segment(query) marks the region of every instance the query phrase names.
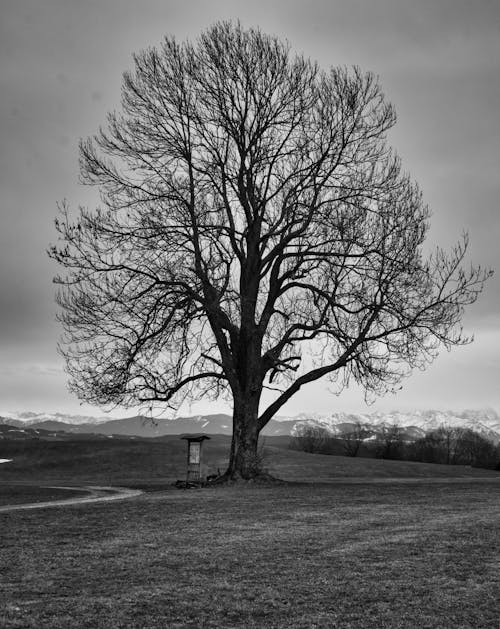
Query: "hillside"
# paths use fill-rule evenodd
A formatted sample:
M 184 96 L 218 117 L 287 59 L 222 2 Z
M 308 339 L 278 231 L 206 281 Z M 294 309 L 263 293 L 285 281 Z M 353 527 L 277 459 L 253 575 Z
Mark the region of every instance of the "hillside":
M 308 425 L 321 426 L 333 434 L 340 434 L 358 423 L 365 428 L 377 431 L 384 427 L 396 425 L 408 434 L 408 438 L 417 438 L 432 430 L 443 426 L 467 428 L 475 431 L 496 443 L 500 440 L 500 417 L 494 409 L 484 409 L 482 410 L 446 411 L 434 410 L 406 412 L 396 411 L 385 413 L 378 412 L 361 414 L 351 413 L 333 413 L 329 415 L 313 414 L 300 414 L 293 419 L 297 422 Z
M 133 436 L 151 438 L 169 435 L 177 435 L 185 433 L 226 434 L 231 434 L 232 419 L 229 415 L 221 414 L 214 415 L 183 417 L 172 419 L 159 418 L 155 419 L 139 416 L 121 419 L 102 421 L 102 419 L 95 423 L 86 422 L 80 423 L 73 421 L 63 421 L 63 417 L 55 419 L 51 419 L 44 415 L 42 420 L 37 421 L 32 417 L 28 420 L 11 417 L 0 417 L 0 425 L 4 424 L 21 429 L 26 429 L 50 431 L 62 431 L 73 434 L 91 434 Z M 269 436 L 292 435 L 297 422 L 295 420 L 283 421 L 271 420 L 262 434 Z
M 123 438 L 68 438 L 64 440 L 10 440 L 0 441 L 0 457 L 12 461 L 0 465 L 0 482 L 25 481 L 111 485 L 136 486 L 164 486 L 186 476 L 186 443 L 177 436 L 166 436 L 150 440 Z M 488 470 L 471 468 L 467 466 L 457 466 L 313 454 L 288 449 L 288 437 L 266 437 L 263 444 L 263 466 L 272 474 L 287 481 L 328 482 L 341 479 L 365 478 L 454 478 L 471 477 L 482 479 L 499 477 L 499 473 Z M 231 438 L 225 435 L 216 435 L 203 444 L 203 459 L 209 474 L 224 470 L 227 464 Z

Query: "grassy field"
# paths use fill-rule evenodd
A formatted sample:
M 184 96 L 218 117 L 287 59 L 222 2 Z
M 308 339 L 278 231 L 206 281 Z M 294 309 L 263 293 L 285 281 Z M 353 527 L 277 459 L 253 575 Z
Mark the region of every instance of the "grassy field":
M 412 485 L 398 481 L 353 484 L 346 481 L 328 485 L 292 484 L 274 488 L 250 487 L 150 493 L 126 502 L 2 514 L 0 627 L 11 628 L 71 628 L 279 627 L 288 628 L 337 627 L 375 628 L 392 627 L 463 628 L 499 627 L 500 555 L 498 526 L 500 519 L 500 484 L 493 481 L 422 482 Z
M 36 503 L 54 500 L 61 500 L 75 497 L 79 498 L 85 496 L 85 492 L 34 485 L 0 483 L 0 506 L 28 503 Z
M 0 483 L 6 483 L 11 479 L 60 484 L 90 484 L 139 486 L 148 485 L 162 487 L 185 477 L 186 455 L 186 443 L 177 437 L 166 437 L 162 439 L 146 440 L 130 440 L 112 439 L 104 440 L 80 439 L 73 441 L 13 441 L 0 443 L 0 456 L 13 459 L 12 463 L 0 465 Z M 500 473 L 463 466 L 450 466 L 410 462 L 322 455 L 295 451 L 288 448 L 289 438 L 264 438 L 264 466 L 273 474 L 286 480 L 326 482 L 345 477 L 373 478 L 416 477 L 499 477 Z M 224 471 L 231 438 L 219 435 L 204 443 L 204 456 L 209 472 Z
M 11 479 L 28 481 L 34 478 L 44 482 L 92 483 L 97 484 L 163 483 L 173 483 L 176 479 L 185 477 L 186 455 L 186 442 L 176 437 L 169 437 L 160 440 L 92 439 L 80 439 L 73 441 L 13 441 L 6 443 L 0 443 L 2 457 L 13 459 L 11 463 L 0 465 L 0 482 Z M 216 472 L 218 467 L 223 468 L 226 462 L 229 445 L 229 437 L 220 436 L 206 443 L 205 448 L 210 471 Z
M 184 474 L 185 444 L 175 439 L 160 441 L 120 441 L 26 444 L 8 456 L 15 461 L 0 468 L 0 484 L 6 497 L 16 483 L 82 483 L 135 485 L 154 490 L 127 501 L 0 513 L 0 627 L 7 629 L 72 628 L 269 628 L 495 628 L 500 628 L 500 474 L 486 470 L 307 454 L 288 450 L 284 441 L 268 441 L 264 462 L 271 472 L 291 482 L 278 487 L 248 485 L 179 491 L 168 484 Z M 229 440 L 218 437 L 207 443 L 207 459 L 214 465 L 223 465 Z M 36 491 L 24 484 L 24 491 Z

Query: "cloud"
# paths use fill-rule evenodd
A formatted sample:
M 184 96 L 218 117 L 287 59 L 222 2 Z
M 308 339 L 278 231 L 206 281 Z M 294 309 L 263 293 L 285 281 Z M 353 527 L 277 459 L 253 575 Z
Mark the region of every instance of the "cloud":
M 0 376 L 5 377 L 19 378 L 28 377 L 57 377 L 59 378 L 64 375 L 64 370 L 61 366 L 57 366 L 46 364 L 19 364 L 15 365 L 3 364 L 0 367 Z
M 241 19 L 245 26 L 259 25 L 263 30 L 289 39 L 294 49 L 318 60 L 321 66 L 356 63 L 379 74 L 384 91 L 397 108 L 399 120 L 389 139 L 402 156 L 404 166 L 423 188 L 424 196 L 433 211 L 431 241 L 449 247 L 466 228 L 471 232 L 471 260 L 499 269 L 499 273 L 466 316 L 466 329 L 477 333 L 478 344 L 441 357 L 427 373 L 416 375 L 393 404 L 425 402 L 427 393 L 437 402 L 452 397 L 454 383 L 460 382 L 460 395 L 470 395 L 474 404 L 496 395 L 500 366 L 494 357 L 500 345 L 497 333 L 500 325 L 500 251 L 497 242 L 500 229 L 498 164 L 500 160 L 498 113 L 500 98 L 500 9 L 499 0 L 447 0 L 414 2 L 410 0 L 314 0 L 276 0 L 272 2 L 233 0 L 196 1 L 183 4 L 173 0 L 150 0 L 141 7 L 131 0 L 122 0 L 118 11 L 116 0 L 45 0 L 20 0 L 0 3 L 1 104 L 0 109 L 0 350 L 0 395 L 22 405 L 29 400 L 55 408 L 79 404 L 66 393 L 64 372 L 55 348 L 60 329 L 54 322 L 54 267 L 44 252 L 55 236 L 53 225 L 57 201 L 67 197 L 72 207 L 92 202 L 96 195 L 78 184 L 77 139 L 95 132 L 104 121 L 106 112 L 119 106 L 121 73 L 132 65 L 131 53 L 158 43 L 165 34 L 174 34 L 180 39 L 194 36 L 218 19 Z M 319 405 L 353 408 L 362 404 L 362 394 L 354 389 L 338 400 L 327 394 L 323 387 L 295 398 L 296 411 Z

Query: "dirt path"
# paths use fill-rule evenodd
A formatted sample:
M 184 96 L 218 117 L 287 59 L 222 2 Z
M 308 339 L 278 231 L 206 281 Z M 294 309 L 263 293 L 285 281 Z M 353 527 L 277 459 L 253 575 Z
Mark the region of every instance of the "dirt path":
M 87 495 L 80 498 L 72 498 L 33 503 L 20 504 L 0 506 L 0 513 L 18 510 L 28 510 L 64 506 L 121 500 L 138 496 L 144 492 L 137 490 L 119 487 L 105 486 L 50 486 L 50 488 L 85 492 Z
M 0 514 L 17 510 L 29 510 L 45 508 L 107 502 L 136 497 L 145 493 L 140 490 L 122 487 L 106 486 L 71 486 L 67 485 L 59 486 L 42 484 L 45 488 L 62 489 L 84 492 L 86 495 L 79 498 L 75 497 L 34 503 L 29 503 L 0 506 Z M 313 484 L 324 485 L 355 484 L 381 485 L 392 484 L 448 484 L 479 483 L 495 485 L 500 484 L 500 475 L 473 477 L 462 476 L 454 477 L 381 477 L 377 478 L 355 477 L 341 477 L 325 479 L 319 479 Z M 191 494 L 182 491 L 177 493 L 169 492 L 169 498 L 185 498 Z M 13 481 L 8 484 L 24 485 L 29 483 L 25 481 Z M 165 492 L 156 493 L 156 499 L 165 499 Z

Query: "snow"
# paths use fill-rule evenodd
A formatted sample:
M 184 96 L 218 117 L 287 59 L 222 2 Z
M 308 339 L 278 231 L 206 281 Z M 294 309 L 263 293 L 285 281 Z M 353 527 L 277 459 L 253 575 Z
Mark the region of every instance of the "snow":
M 53 413 L 43 412 L 38 413 L 29 411 L 22 412 L 16 411 L 0 411 L 0 416 L 6 420 L 7 424 L 9 419 L 11 419 L 24 422 L 27 426 L 32 424 L 44 421 L 58 421 L 73 425 L 77 425 L 83 423 L 98 424 L 110 421 L 111 417 L 95 417 L 83 415 L 74 415 L 56 412 Z
M 396 425 L 402 428 L 411 428 L 427 432 L 445 426 L 468 428 L 496 441 L 500 436 L 500 416 L 492 409 L 485 409 L 481 410 L 449 411 L 432 410 L 408 412 L 394 411 L 390 412 L 356 413 L 347 413 L 341 412 L 328 414 L 312 413 L 302 413 L 293 417 L 280 416 L 275 418 L 279 421 L 293 421 L 303 426 L 318 426 L 327 430 L 332 434 L 337 434 L 342 431 L 339 425 L 360 422 L 363 426 L 381 428 Z M 296 433 L 297 425 L 291 432 Z

